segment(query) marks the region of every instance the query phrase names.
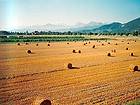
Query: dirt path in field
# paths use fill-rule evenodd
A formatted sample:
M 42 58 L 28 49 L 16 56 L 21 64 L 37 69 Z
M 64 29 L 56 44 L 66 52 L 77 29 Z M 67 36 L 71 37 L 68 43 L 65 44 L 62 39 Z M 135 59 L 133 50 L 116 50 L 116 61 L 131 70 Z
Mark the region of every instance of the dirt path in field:
M 68 45 L 67 42 L 55 43 L 50 43 L 51 46 L 47 46 L 47 43 L 39 43 L 39 46 L 36 46 L 36 43 L 32 43 L 28 45 L 22 44 L 19 46 L 15 44 L 1 44 L 0 47 L 1 51 L 0 52 L 0 98 L 0 105 L 37 105 L 41 100 L 46 99 L 51 100 L 53 105 L 90 105 L 94 104 L 101 105 L 120 105 L 125 103 L 128 101 L 133 100 L 140 97 L 140 71 L 134 72 L 128 68 L 132 64 L 140 66 L 140 40 L 136 42 L 132 40 L 131 41 L 119 39 L 120 40 L 115 40 L 109 41 L 110 43 L 104 41 L 100 42 L 92 41 L 84 46 L 84 42 L 71 42 L 70 41 Z M 72 63 L 74 67 L 80 68 L 78 69 L 67 69 L 67 63 Z M 33 50 L 33 54 L 28 54 L 25 52 L 29 49 Z M 81 53 L 71 53 L 74 48 L 76 51 L 81 50 Z M 107 52 L 111 52 L 112 56 L 110 57 L 107 56 Z M 115 54 L 110 51 L 114 49 L 116 49 Z M 133 52 L 135 56 L 129 56 Z M 92 48 L 93 44 L 97 47 Z M 126 50 L 127 47 L 130 50 Z M 101 44 L 104 43 L 104 45 Z

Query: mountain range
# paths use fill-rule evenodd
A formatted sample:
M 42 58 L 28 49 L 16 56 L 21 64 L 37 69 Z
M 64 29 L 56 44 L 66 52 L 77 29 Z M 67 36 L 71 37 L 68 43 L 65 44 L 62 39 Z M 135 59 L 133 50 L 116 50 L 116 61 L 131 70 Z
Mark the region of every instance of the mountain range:
M 110 32 L 133 32 L 137 31 L 140 32 L 140 18 L 136 18 L 138 19 L 135 19 L 126 23 L 123 24 L 118 22 L 114 22 L 110 24 L 102 25 L 101 27 L 90 29 L 92 30 L 82 30 L 82 32 L 94 32 L 95 34 L 95 32 L 99 33 Z
M 75 25 L 69 26 L 70 25 L 60 24 L 56 25 L 54 24 L 38 25 L 36 25 L 25 27 L 20 28 L 11 30 L 10 31 L 24 32 L 29 31 L 27 32 L 42 31 L 48 31 L 63 32 L 71 31 L 72 32 L 83 32 L 87 33 L 90 32 L 97 33 L 112 32 L 130 32 L 139 31 L 140 33 L 140 18 L 136 18 L 138 19 L 135 19 L 126 23 L 114 22 L 109 24 L 96 22 L 90 22 L 86 24 L 84 23 L 79 23 Z
M 73 32 L 85 30 L 92 30 L 93 28 L 97 28 L 105 24 L 103 23 L 94 22 L 90 22 L 86 24 L 84 23 L 78 23 L 74 25 L 69 26 L 71 25 L 59 24 L 52 24 L 38 25 L 34 25 L 25 27 L 21 27 L 11 30 L 12 31 L 24 32 L 29 31 L 27 32 L 40 31 L 50 31 L 61 32 L 72 31 Z

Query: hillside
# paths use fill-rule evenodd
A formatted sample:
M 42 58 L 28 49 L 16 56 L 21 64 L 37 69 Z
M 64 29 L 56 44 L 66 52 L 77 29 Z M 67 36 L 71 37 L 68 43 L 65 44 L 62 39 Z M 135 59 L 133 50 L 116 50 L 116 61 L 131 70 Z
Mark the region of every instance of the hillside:
M 98 28 L 94 28 L 90 30 L 82 30 L 82 32 L 99 32 L 97 33 L 104 32 L 132 32 L 139 31 L 140 33 L 140 18 L 136 18 L 138 19 L 135 19 L 126 23 L 123 24 L 118 22 L 112 22 L 114 23 L 104 25 Z

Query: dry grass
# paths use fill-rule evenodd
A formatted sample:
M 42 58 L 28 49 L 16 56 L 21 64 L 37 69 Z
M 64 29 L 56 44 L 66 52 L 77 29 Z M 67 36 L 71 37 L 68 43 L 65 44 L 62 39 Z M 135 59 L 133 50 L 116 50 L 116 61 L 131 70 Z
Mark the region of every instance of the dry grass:
M 51 43 L 52 47 L 48 48 L 45 43 L 39 43 L 39 47 L 35 47 L 35 43 L 31 43 L 27 46 L 24 44 L 20 47 L 15 44 L 0 44 L 0 77 L 0 105 L 31 105 L 35 102 L 38 96 L 41 101 L 47 99 L 51 100 L 52 105 L 83 105 L 81 104 L 90 105 L 94 104 L 99 105 L 122 105 L 122 104 L 140 97 L 140 71 L 131 72 L 135 69 L 130 70 L 128 66 L 132 64 L 139 67 L 140 63 L 140 41 L 134 42 L 134 40 L 129 40 L 130 45 L 126 45 L 128 40 L 124 39 L 119 39 L 117 40 L 111 40 L 110 43 L 119 43 L 119 47 L 112 44 L 102 47 L 101 44 L 95 41 L 89 41 L 99 48 L 95 50 L 91 49 L 92 45 L 83 46 L 83 42 L 72 42 L 68 46 L 66 42 L 56 43 Z M 118 55 L 115 57 L 107 57 L 105 53 L 112 50 L 116 48 L 117 52 L 112 54 Z M 74 70 L 67 70 L 69 62 L 75 65 L 81 69 L 72 68 Z M 71 51 L 74 49 L 80 49 L 82 52 L 82 54 L 73 54 Z M 24 52 L 30 49 L 36 54 L 31 54 L 30 56 Z M 138 56 L 132 57 L 127 55 L 132 52 Z M 125 49 L 127 46 L 129 49 L 127 52 Z M 125 44 L 120 41 L 124 40 Z

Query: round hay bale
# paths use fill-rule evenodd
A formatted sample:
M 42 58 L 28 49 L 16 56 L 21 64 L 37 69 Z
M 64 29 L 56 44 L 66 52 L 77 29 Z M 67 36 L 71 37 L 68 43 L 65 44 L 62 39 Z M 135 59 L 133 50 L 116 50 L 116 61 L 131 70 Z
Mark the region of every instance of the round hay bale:
M 67 44 L 69 44 L 68 42 Z
M 110 42 L 107 43 L 110 44 Z
M 67 69 L 72 69 L 72 64 L 70 63 L 68 63 L 67 67 L 69 68 Z
M 20 46 L 20 43 L 16 44 Z
M 113 52 L 116 53 L 116 49 L 115 48 Z
M 107 56 L 111 56 L 111 53 L 108 53 Z
M 128 48 L 125 49 L 128 50 Z
M 28 50 L 27 53 L 30 54 L 32 53 L 31 50 Z
M 84 45 L 86 45 L 85 42 Z
M 28 45 L 30 44 L 26 42 L 25 44 Z
M 40 45 L 38 44 L 37 42 L 36 46 Z
M 50 44 L 47 45 L 50 46 Z
M 81 53 L 81 50 L 79 50 L 78 53 Z
M 130 67 L 130 70 L 134 71 L 138 71 L 138 66 L 136 65 L 130 65 L 129 69 Z
M 133 70 L 136 71 L 138 71 L 138 66 L 134 66 Z
M 90 45 L 90 40 L 89 43 Z
M 43 101 L 39 104 L 42 105 L 52 105 L 50 100 L 47 99 Z
M 84 43 L 87 44 L 87 43 L 88 42 Z
M 94 44 L 92 48 L 95 48 L 95 46 Z
M 134 54 L 132 53 L 130 53 L 130 56 L 134 56 Z
M 74 53 L 76 53 L 76 50 L 71 51 Z
M 129 44 L 129 43 L 130 42 L 126 43 Z
M 102 47 L 104 45 L 102 42 Z
M 117 43 L 114 45 L 119 45 Z
M 136 43 L 136 40 L 135 41 Z

